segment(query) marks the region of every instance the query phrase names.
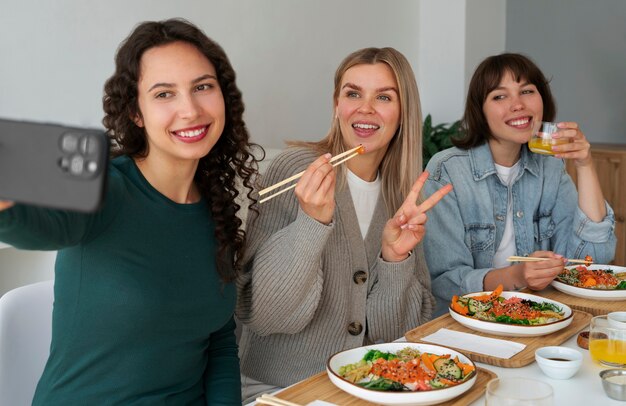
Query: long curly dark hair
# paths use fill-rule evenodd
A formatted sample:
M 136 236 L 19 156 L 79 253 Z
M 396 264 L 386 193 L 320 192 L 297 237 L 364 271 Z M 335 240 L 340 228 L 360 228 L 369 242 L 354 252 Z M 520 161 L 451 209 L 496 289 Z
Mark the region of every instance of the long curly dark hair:
M 127 155 L 133 157 L 145 157 L 149 153 L 147 139 L 144 128 L 139 128 L 131 118 L 141 116 L 138 101 L 138 82 L 140 78 L 141 58 L 148 49 L 180 41 L 188 43 L 196 47 L 215 67 L 218 81 L 224 98 L 226 119 L 223 133 L 208 155 L 200 159 L 194 179 L 201 193 L 208 203 L 215 223 L 215 236 L 218 242 L 216 263 L 221 279 L 226 282 L 234 281 L 240 270 L 245 241 L 245 233 L 242 227 L 242 220 L 236 216 L 241 207 L 237 202 L 240 193 L 237 186 L 241 183 L 247 190 L 246 195 L 250 203 L 248 208 L 254 211 L 256 200 L 252 195 L 254 180 L 258 170 L 258 161 L 253 152 L 253 148 L 265 153 L 260 146 L 249 141 L 249 135 L 243 119 L 244 105 L 241 93 L 236 84 L 236 76 L 228 58 L 222 48 L 191 23 L 182 19 L 169 19 L 164 21 L 140 23 L 122 43 L 115 57 L 116 71 L 105 83 L 103 101 L 104 115 L 103 122 L 113 142 L 112 156 Z

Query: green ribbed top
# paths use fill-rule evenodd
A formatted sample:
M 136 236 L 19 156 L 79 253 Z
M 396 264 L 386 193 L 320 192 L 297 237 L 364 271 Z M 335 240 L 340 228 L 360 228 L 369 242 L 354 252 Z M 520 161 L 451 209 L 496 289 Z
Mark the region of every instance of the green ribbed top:
M 233 317 L 236 293 L 233 284 L 222 284 L 215 268 L 216 242 L 210 213 L 204 201 L 194 204 L 176 204 L 154 189 L 139 172 L 132 159 L 120 156 L 111 162 L 106 200 L 102 209 L 94 215 L 42 209 L 21 205 L 0 213 L 0 239 L 18 248 L 42 250 L 58 250 L 55 271 L 55 296 L 51 353 L 38 386 L 33 405 L 203 405 L 240 405 L 240 379 Z

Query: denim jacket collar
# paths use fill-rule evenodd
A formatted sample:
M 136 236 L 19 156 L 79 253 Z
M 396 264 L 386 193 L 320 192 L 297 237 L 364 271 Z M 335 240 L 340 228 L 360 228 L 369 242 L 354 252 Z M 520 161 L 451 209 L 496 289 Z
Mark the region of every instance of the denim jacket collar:
M 477 147 L 469 149 L 469 158 L 473 177 L 475 181 L 481 180 L 491 175 L 496 173 L 495 165 L 488 142 L 486 142 Z M 526 170 L 534 176 L 538 176 L 539 172 L 539 165 L 537 161 L 537 157 L 529 151 L 526 145 L 523 145 L 521 149 L 521 168 L 518 177 Z

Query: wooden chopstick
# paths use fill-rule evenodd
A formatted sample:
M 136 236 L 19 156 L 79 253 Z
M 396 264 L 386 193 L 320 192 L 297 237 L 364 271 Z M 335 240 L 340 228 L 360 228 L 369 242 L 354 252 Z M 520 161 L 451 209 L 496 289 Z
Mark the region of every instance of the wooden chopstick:
M 541 261 L 549 259 L 550 258 L 530 257 L 515 256 L 511 256 L 507 258 L 508 263 L 509 262 L 534 262 Z
M 572 263 L 578 263 L 582 264 L 589 265 L 593 264 L 593 261 L 587 261 L 579 259 L 568 259 L 567 262 Z
M 302 171 L 286 179 L 264 189 L 259 192 L 260 197 L 275 189 L 283 185 L 299 178 L 303 175 L 305 171 Z M 357 151 L 361 150 L 364 146 L 360 145 L 359 146 L 344 152 L 336 155 L 330 159 L 331 163 L 353 153 L 358 153 Z M 351 157 L 356 155 L 353 154 Z M 344 162 L 344 160 L 340 162 Z
M 542 261 L 547 260 L 552 258 L 533 257 L 511 256 L 507 258 L 507 261 L 512 262 L 531 262 Z M 567 259 L 567 262 L 572 263 L 589 264 L 593 264 L 593 262 L 580 259 Z
M 259 203 L 263 203 L 275 197 L 292 189 L 296 187 L 297 183 L 295 183 L 275 193 L 260 200 Z M 359 152 L 355 152 L 350 155 L 339 161 L 332 163 L 333 168 L 334 167 L 360 154 Z M 296 175 L 300 175 L 304 172 L 302 172 Z
M 358 150 L 362 147 L 360 146 L 353 149 L 337 155 L 330 160 L 331 161 L 333 168 L 362 153 Z M 259 192 L 259 196 L 265 194 L 289 182 L 301 177 L 304 171 L 297 174 L 263 190 Z M 263 203 L 273 198 L 294 188 L 298 184 L 295 183 L 275 193 L 260 200 L 259 203 Z
M 275 406 L 302 406 L 299 404 L 295 403 L 281 399 L 277 397 L 268 394 L 264 394 L 260 397 L 256 398 L 257 403 L 268 404 L 266 405 Z

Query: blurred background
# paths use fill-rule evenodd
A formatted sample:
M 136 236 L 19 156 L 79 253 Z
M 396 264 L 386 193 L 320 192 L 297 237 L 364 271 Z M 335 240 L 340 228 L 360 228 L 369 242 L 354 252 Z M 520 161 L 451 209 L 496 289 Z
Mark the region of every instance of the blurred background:
M 316 140 L 324 136 L 330 124 L 334 70 L 345 56 L 358 48 L 392 46 L 406 55 L 413 67 L 420 91 L 423 115 L 431 114 L 433 124 L 454 122 L 461 117 L 467 85 L 475 66 L 487 56 L 507 51 L 524 53 L 536 61 L 551 81 L 558 108 L 557 121 L 578 121 L 591 143 L 626 143 L 626 2 L 619 0 L 399 0 L 383 2 L 376 0 L 162 0 L 111 0 L 100 2 L 79 0 L 21 1 L 0 0 L 0 117 L 101 128 L 103 83 L 114 71 L 113 57 L 119 44 L 138 22 L 176 17 L 188 18 L 224 47 L 235 69 L 246 106 L 245 118 L 253 140 L 273 152 L 283 147 L 285 139 Z M 52 278 L 54 253 L 19 251 L 0 244 L 0 295 L 16 286 Z

